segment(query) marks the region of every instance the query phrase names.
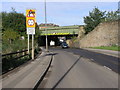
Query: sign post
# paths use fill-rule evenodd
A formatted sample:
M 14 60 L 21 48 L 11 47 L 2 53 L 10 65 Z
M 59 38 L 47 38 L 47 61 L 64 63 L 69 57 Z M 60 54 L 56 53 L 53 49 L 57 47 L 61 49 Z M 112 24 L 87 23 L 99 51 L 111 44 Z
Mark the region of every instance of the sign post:
M 34 35 L 32 33 L 32 59 L 34 59 Z
M 29 35 L 32 35 L 32 59 L 34 59 L 34 40 L 35 28 L 35 24 L 36 20 L 35 16 L 36 18 L 35 10 L 34 10 L 28 9 L 30 10 L 26 10 L 26 24 L 28 37 L 28 54 L 29 52 Z
M 28 35 L 28 55 L 29 53 L 29 33 Z

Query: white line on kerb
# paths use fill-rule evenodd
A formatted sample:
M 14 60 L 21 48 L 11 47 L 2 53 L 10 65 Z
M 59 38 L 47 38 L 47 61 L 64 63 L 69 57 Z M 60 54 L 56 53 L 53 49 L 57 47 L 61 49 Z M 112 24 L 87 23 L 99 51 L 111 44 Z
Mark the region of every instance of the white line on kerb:
M 106 69 L 111 70 L 113 69 L 108 68 L 110 67 L 104 66 Z
M 93 61 L 95 60 L 93 59 L 89 59 Z

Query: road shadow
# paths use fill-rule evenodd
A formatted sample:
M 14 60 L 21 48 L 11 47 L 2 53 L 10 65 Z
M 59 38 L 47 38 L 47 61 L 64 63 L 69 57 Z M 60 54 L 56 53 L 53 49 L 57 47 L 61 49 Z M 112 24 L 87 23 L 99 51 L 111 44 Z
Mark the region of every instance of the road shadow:
M 48 54 L 43 55 L 46 56 L 57 55 L 59 53 L 50 53 Z
M 119 74 L 120 74 L 120 68 L 119 70 L 120 64 L 119 66 L 120 60 L 120 58 L 111 56 L 110 55 L 106 55 L 101 53 L 91 51 L 83 49 L 76 49 L 72 48 L 64 51 L 71 52 L 76 55 L 80 55 L 84 57 L 89 59 L 93 59 L 95 63 L 100 64 L 98 65 L 106 66 L 113 70 L 115 72 Z
M 58 85 L 64 78 L 71 70 L 77 63 L 80 59 L 82 56 L 80 56 L 75 62 L 67 71 L 59 80 L 53 87 L 51 90 L 55 90 L 55 89 Z

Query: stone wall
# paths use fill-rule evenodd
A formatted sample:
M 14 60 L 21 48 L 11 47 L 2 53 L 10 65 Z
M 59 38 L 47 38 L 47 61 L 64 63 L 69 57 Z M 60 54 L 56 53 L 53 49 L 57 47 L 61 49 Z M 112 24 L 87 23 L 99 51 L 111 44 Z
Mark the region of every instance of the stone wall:
M 110 22 L 107 22 L 101 23 L 91 32 L 85 36 L 81 39 L 79 39 L 79 47 L 81 48 L 88 47 L 92 47 L 105 46 L 118 45 L 119 44 L 120 46 L 120 41 L 118 39 L 118 35 L 120 38 L 120 33 L 118 33 L 118 30 L 120 32 L 120 30 L 118 28 L 118 21 L 114 21 Z
M 67 43 L 69 47 L 74 47 L 79 48 L 79 42 L 78 41 L 68 40 L 65 42 Z
M 76 40 L 72 39 L 66 41 L 69 46 L 70 47 L 74 47 L 79 48 L 79 40 L 83 38 L 85 35 L 85 31 L 83 26 L 80 26 L 80 31 L 79 29 L 78 38 L 77 36 Z

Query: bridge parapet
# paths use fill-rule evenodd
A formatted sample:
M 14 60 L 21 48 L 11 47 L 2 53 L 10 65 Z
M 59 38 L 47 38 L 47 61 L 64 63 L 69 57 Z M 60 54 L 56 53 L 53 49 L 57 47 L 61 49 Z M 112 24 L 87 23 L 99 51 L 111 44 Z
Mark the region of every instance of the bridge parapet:
M 43 32 L 41 34 L 42 36 L 47 35 L 72 35 L 80 33 L 79 32 L 79 27 L 71 27 L 73 28 L 67 27 L 63 27 L 65 28 L 47 28 L 47 32 L 46 33 L 45 29 L 40 31 Z

